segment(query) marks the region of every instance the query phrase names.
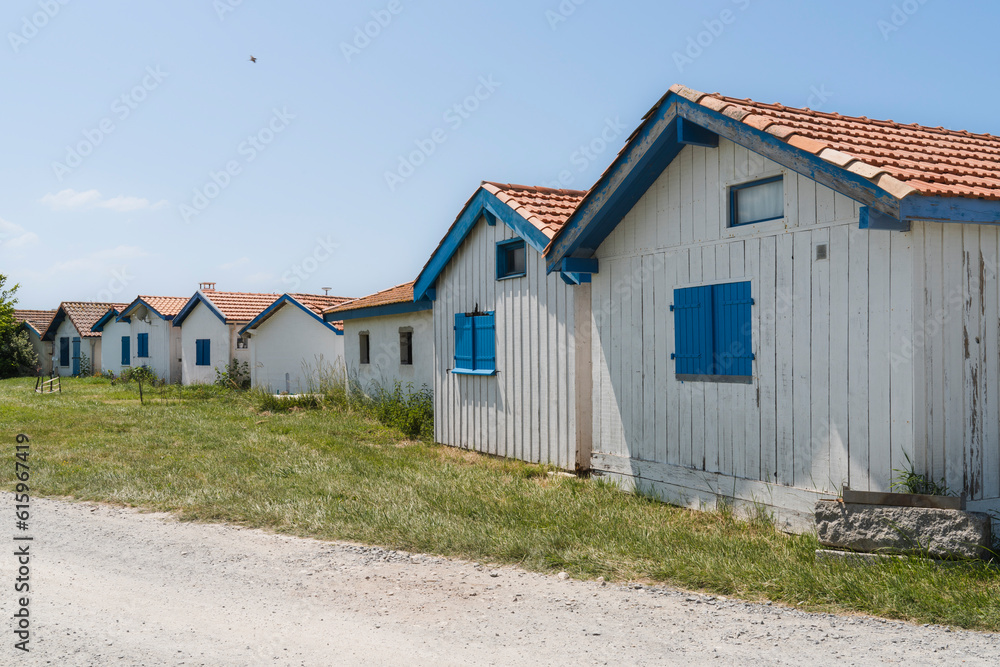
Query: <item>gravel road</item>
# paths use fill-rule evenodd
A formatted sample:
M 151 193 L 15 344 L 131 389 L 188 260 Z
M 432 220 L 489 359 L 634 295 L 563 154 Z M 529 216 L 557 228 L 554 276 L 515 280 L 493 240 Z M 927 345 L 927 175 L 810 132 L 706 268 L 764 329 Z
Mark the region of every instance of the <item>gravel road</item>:
M 708 597 L 670 589 L 575 581 L 518 570 L 356 545 L 286 537 L 231 526 L 182 523 L 168 516 L 103 505 L 36 499 L 32 501 L 31 654 L 16 652 L 8 629 L 0 653 L 0 664 L 77 666 L 134 665 L 790 665 L 830 664 L 855 665 L 995 665 L 1000 655 L 1000 636 L 870 619 L 806 613 L 782 607 Z M 3 615 L 10 620 L 14 604 L 14 557 L 0 558 Z

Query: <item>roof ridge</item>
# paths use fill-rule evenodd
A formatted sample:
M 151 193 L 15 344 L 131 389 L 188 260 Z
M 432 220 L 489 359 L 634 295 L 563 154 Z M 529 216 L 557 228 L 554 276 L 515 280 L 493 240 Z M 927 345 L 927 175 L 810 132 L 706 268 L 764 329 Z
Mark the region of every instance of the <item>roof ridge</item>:
M 491 185 L 499 188 L 503 188 L 537 192 L 549 194 L 562 194 L 570 196 L 581 196 L 586 195 L 587 191 L 581 190 L 558 188 L 554 188 L 546 186 L 533 186 L 520 184 L 499 182 L 485 180 L 481 183 Z

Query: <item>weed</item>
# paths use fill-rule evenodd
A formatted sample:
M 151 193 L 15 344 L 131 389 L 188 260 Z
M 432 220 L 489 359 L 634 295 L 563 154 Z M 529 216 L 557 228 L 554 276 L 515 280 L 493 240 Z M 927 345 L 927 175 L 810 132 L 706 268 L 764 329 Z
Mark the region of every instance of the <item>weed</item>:
M 904 452 L 908 466 L 908 469 L 893 469 L 895 476 L 891 479 L 890 486 L 892 491 L 904 493 L 946 496 L 954 495 L 947 486 L 944 479 L 936 483 L 924 474 L 916 472 L 909 455 Z

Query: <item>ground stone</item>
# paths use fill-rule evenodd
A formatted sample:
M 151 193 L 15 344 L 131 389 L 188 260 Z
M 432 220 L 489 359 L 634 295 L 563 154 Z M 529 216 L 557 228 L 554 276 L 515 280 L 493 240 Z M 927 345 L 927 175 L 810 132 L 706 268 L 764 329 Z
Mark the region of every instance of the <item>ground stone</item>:
M 825 546 L 862 552 L 926 555 L 935 558 L 987 558 L 992 541 L 990 516 L 981 513 L 941 509 L 852 504 L 835 501 L 818 501 L 815 507 L 817 533 L 820 543 Z

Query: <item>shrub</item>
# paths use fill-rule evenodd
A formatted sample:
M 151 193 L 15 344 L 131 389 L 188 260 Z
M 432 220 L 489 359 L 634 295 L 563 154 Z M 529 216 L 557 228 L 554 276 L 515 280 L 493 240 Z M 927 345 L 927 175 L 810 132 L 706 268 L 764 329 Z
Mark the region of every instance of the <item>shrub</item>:
M 234 359 L 222 369 L 216 368 L 216 385 L 232 389 L 241 390 L 246 390 L 250 388 L 251 382 L 249 363 Z
M 82 377 L 85 378 L 93 375 L 92 366 L 90 359 L 86 354 L 81 352 L 81 355 L 79 363 L 79 370 L 78 377 Z
M 5 333 L 0 331 L 0 379 L 22 376 L 34 375 L 38 373 L 40 368 L 38 357 L 29 339 L 26 331 L 11 328 Z

